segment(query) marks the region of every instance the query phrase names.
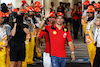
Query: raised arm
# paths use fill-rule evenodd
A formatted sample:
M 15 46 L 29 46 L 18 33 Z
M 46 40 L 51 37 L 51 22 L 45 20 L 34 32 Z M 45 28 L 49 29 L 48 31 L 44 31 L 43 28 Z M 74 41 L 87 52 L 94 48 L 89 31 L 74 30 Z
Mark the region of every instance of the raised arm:
M 11 36 L 15 36 L 16 32 L 17 23 L 16 22 L 15 24 L 16 20 L 15 18 L 13 21 L 14 22 L 14 26 L 12 30 L 11 31 Z
M 45 30 L 44 23 L 45 25 L 45 22 L 50 15 L 50 9 L 48 9 L 47 11 L 46 9 L 45 16 L 44 18 L 39 26 L 40 29 Z

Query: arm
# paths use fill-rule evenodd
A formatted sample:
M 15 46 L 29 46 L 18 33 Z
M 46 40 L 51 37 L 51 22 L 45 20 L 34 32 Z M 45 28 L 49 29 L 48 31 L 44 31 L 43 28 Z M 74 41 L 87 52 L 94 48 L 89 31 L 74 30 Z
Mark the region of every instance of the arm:
M 68 42 L 69 46 L 70 49 L 72 53 L 71 54 L 71 58 L 72 58 L 71 62 L 73 62 L 75 60 L 75 56 L 73 52 L 74 52 L 74 47 L 72 42 Z
M 41 52 L 40 44 L 41 42 L 41 38 L 43 37 L 44 33 L 42 30 L 40 30 L 39 35 L 36 39 L 36 43 L 38 50 L 38 52 Z
M 44 23 L 45 25 L 45 20 L 42 20 L 41 25 L 40 23 L 39 27 L 41 30 L 45 30 Z
M 71 58 L 72 58 L 71 62 L 73 62 L 75 60 L 74 49 L 74 48 L 71 35 L 69 30 L 68 29 L 67 36 L 68 43 L 71 53 Z
M 66 16 L 66 18 L 68 18 L 67 15 L 66 10 L 64 10 L 64 12 Z
M 30 32 L 28 28 L 25 28 L 23 29 L 26 34 L 29 34 Z
M 75 15 L 76 10 L 75 8 L 74 12 L 73 10 L 71 15 L 73 18 L 74 13 Z
M 40 29 L 45 30 L 45 29 L 44 25 L 46 20 L 50 15 L 50 10 L 46 10 L 44 21 L 43 19 L 41 23 L 39 26 Z
M 15 36 L 16 32 L 17 23 L 14 23 L 14 26 L 12 30 L 11 31 L 11 36 Z M 16 22 L 16 19 L 14 19 L 13 22 Z

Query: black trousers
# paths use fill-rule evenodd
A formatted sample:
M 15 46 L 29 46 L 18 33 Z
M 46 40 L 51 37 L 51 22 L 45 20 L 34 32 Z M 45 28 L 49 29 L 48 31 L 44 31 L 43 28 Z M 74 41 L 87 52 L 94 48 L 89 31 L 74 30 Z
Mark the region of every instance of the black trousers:
M 96 51 L 95 59 L 94 60 L 93 67 L 99 67 L 100 65 L 100 48 L 97 48 Z
M 74 39 L 78 38 L 78 31 L 80 26 L 79 19 L 73 19 L 73 27 Z

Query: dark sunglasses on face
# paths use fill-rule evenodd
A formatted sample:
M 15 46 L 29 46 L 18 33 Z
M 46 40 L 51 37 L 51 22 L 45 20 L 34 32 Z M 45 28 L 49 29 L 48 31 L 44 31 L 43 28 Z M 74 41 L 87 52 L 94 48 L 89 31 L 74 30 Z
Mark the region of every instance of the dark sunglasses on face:
M 94 13 L 92 12 L 86 12 L 89 13 Z
M 54 17 L 48 17 L 51 18 L 56 18 Z

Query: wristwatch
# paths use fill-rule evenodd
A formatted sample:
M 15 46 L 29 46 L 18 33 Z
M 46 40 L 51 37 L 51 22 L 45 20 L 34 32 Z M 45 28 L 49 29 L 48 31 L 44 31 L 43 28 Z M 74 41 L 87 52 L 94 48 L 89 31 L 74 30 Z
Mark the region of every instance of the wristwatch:
M 71 54 L 74 54 L 74 52 L 71 52 Z

